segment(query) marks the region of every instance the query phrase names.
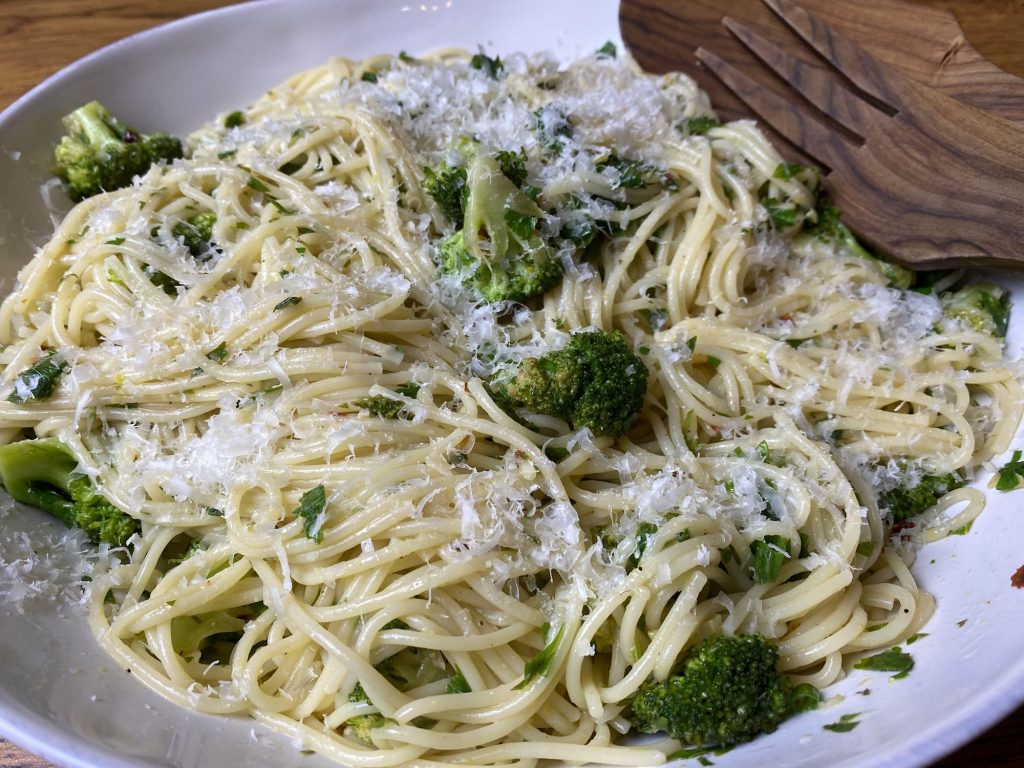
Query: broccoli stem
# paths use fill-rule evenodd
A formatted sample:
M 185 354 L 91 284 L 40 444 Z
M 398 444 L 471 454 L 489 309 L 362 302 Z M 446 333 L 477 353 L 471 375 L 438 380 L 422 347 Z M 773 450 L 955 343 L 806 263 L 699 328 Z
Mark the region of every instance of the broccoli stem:
M 53 440 L 27 440 L 16 443 L 0 446 L 0 479 L 9 494 L 17 501 L 43 510 L 56 517 L 68 527 L 74 526 L 75 505 L 66 495 L 72 474 L 78 463 L 73 454 L 60 442 Z
M 75 471 L 78 465 L 77 457 L 62 443 L 51 439 L 25 440 L 0 447 L 0 480 L 14 500 L 46 511 L 69 527 L 79 527 L 92 542 L 123 546 L 139 529 L 139 522 L 111 504 L 93 485 L 86 476 Z

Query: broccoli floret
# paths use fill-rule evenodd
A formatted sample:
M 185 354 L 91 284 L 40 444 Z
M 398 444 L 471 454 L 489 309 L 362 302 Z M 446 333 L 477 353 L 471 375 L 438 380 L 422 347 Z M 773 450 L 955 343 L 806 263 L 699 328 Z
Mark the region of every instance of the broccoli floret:
M 0 447 L 0 479 L 7 491 L 15 500 L 43 510 L 53 515 L 70 527 L 80 527 L 93 542 L 123 547 L 129 538 L 139 530 L 139 522 L 108 502 L 86 476 L 75 472 L 78 462 L 70 450 L 59 441 L 48 440 L 25 440 Z
M 177 224 L 172 231 L 173 236 L 182 240 L 184 244 L 189 250 L 193 257 L 200 257 L 209 250 L 214 225 L 216 221 L 216 214 L 210 211 L 203 211 Z
M 535 358 L 527 358 L 510 377 L 506 374 L 497 376 L 491 385 L 501 401 L 533 411 L 569 419 L 575 428 L 587 427 L 597 435 L 620 436 L 625 433 L 641 410 L 646 392 L 648 372 L 641 358 L 636 355 L 619 332 L 594 331 L 574 334 L 564 349 Z
M 726 747 L 750 740 L 759 734 L 773 731 L 789 714 L 813 708 L 818 702 L 817 690 L 806 684 L 791 688 L 788 679 L 778 672 L 778 648 L 760 636 L 752 635 L 710 637 L 686 657 L 676 674 L 663 681 L 644 684 L 631 702 L 633 721 L 638 730 L 650 733 L 662 731 L 689 744 Z
M 464 220 L 464 209 L 468 192 L 467 185 L 467 172 L 465 166 L 452 166 L 444 163 L 436 169 L 424 168 L 423 188 L 437 204 L 448 220 L 457 228 L 461 228 Z
M 891 512 L 895 521 L 901 521 L 919 515 L 933 506 L 943 495 L 964 485 L 965 481 L 957 475 L 953 473 L 941 476 L 922 476 L 914 486 L 903 485 L 884 492 L 880 495 L 880 504 Z
M 820 191 L 815 209 L 817 216 L 816 222 L 804 226 L 805 233 L 824 242 L 834 244 L 841 248 L 845 248 L 854 255 L 873 263 L 879 271 L 889 282 L 890 286 L 902 290 L 908 290 L 914 282 L 914 273 L 910 270 L 882 259 L 864 247 L 841 221 L 839 209 L 833 205 L 828 195 Z
M 947 317 L 962 319 L 973 328 L 1003 338 L 1007 331 L 1010 308 L 1010 297 L 1008 291 L 1001 287 L 986 283 L 979 283 L 969 285 L 956 292 L 940 296 L 944 313 Z
M 99 102 L 92 101 L 66 116 L 63 121 L 66 133 L 54 151 L 55 174 L 66 183 L 72 200 L 79 201 L 98 193 L 129 186 L 134 176 L 142 174 L 155 162 L 182 157 L 182 146 L 179 140 L 165 133 L 143 134 L 126 125 L 111 115 Z
M 379 713 L 371 713 L 350 718 L 345 722 L 352 730 L 352 735 L 361 742 L 369 746 L 373 746 L 371 731 L 386 724 L 389 720 Z M 361 684 L 357 683 L 355 687 L 348 697 L 350 702 L 356 703 L 361 702 L 372 703 Z
M 562 268 L 551 247 L 538 231 L 538 224 L 543 215 L 538 206 L 503 173 L 498 158 L 479 153 L 471 162 L 467 171 L 468 194 L 466 198 L 463 228 L 447 237 L 441 244 L 438 260 L 442 273 L 460 275 L 465 284 L 475 288 L 486 301 L 522 301 L 544 292 L 558 283 L 562 276 Z

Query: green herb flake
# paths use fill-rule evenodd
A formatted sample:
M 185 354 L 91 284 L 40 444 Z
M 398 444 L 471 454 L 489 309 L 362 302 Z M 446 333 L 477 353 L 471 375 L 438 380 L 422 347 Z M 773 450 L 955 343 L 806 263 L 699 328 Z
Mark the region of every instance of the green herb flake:
M 566 626 L 564 622 L 556 634 L 539 653 L 526 662 L 524 669 L 524 679 L 514 687 L 514 691 L 525 688 L 536 676 L 544 676 L 549 672 L 560 644 L 565 633 Z M 546 638 L 550 631 L 550 626 L 546 623 L 542 629 L 542 634 Z
M 873 553 L 875 548 L 874 542 L 866 541 L 861 543 L 857 546 L 856 553 L 869 558 Z
M 226 159 L 235 155 L 239 151 L 236 149 L 232 149 L 230 150 L 226 150 L 218 153 L 217 155 L 218 159 Z
M 869 671 L 897 672 L 891 679 L 901 679 L 908 676 L 914 665 L 913 657 L 898 647 L 859 660 L 853 667 Z
M 973 525 L 974 521 L 973 520 L 960 527 L 956 529 L 950 531 L 950 535 L 966 535 L 971 529 Z
M 224 517 L 225 514 L 224 511 L 213 507 L 206 508 L 206 513 L 208 516 L 219 517 Z
M 246 184 L 250 188 L 259 192 L 265 193 L 269 192 L 269 188 L 262 182 L 258 179 L 254 177 L 250 177 Z
M 289 296 L 275 305 L 274 312 L 279 311 L 291 306 L 299 304 L 302 300 L 302 298 L 298 296 Z
M 227 357 L 227 351 L 226 342 L 222 342 L 205 356 L 212 361 L 220 363 Z
M 802 164 L 784 162 L 777 166 L 771 177 L 782 180 L 790 180 L 800 173 L 807 169 Z
M 367 71 L 363 72 L 360 79 L 365 82 L 376 84 L 378 81 L 378 75 L 374 72 Z
M 483 71 L 493 79 L 497 79 L 504 68 L 504 64 L 499 57 L 492 58 L 481 52 L 473 55 L 470 61 L 470 67 L 477 70 Z
M 797 210 L 792 207 L 785 207 L 784 202 L 771 198 L 767 198 L 762 202 L 774 227 L 778 230 L 785 230 L 795 225 L 797 220 Z
M 30 367 L 19 373 L 14 382 L 15 387 L 7 399 L 11 403 L 20 404 L 32 400 L 45 400 L 52 396 L 60 375 L 71 368 L 68 362 L 58 355 L 57 351 L 49 351 L 40 360 Z
M 707 358 L 707 362 L 710 367 L 717 368 L 721 364 L 721 360 L 719 358 L 709 355 Z
M 241 111 L 237 110 L 228 114 L 225 118 L 224 123 L 224 127 L 229 129 L 241 126 L 241 125 L 245 124 L 246 120 L 244 115 Z
M 785 536 L 777 535 L 770 535 L 752 543 L 752 549 L 754 556 L 753 570 L 755 582 L 759 584 L 771 584 L 778 580 L 782 565 L 788 557 L 788 549 L 789 541 Z
M 125 237 L 116 237 L 112 239 L 104 242 L 106 245 L 121 246 L 125 241 Z
M 610 40 L 606 42 L 594 52 L 597 58 L 614 59 L 617 57 L 617 46 Z
M 321 517 L 326 508 L 326 494 L 325 487 L 321 484 L 302 495 L 299 506 L 293 511 L 293 515 L 304 520 L 304 530 L 307 538 L 314 540 L 318 544 L 322 542 L 323 535 L 321 528 L 323 521 Z
M 962 628 L 966 624 L 968 620 L 966 619 L 957 622 L 957 627 Z
M 459 671 L 452 677 L 449 680 L 445 690 L 446 694 L 451 694 L 468 693 L 472 690 L 465 677 Z
M 708 755 L 720 756 L 730 752 L 734 747 L 687 747 L 674 752 L 667 756 L 667 760 L 671 761 L 685 759 L 699 759 Z
M 917 633 L 907 638 L 906 642 L 907 646 L 912 644 L 923 638 L 928 636 L 928 633 Z
M 686 342 L 687 347 L 692 351 L 694 351 L 697 343 L 697 338 L 698 337 L 694 336 L 689 338 Z
M 1015 450 L 1009 462 L 998 470 L 998 478 L 995 486 L 997 490 L 1005 492 L 1014 490 L 1021 487 L 1021 480 L 1024 479 L 1024 463 L 1021 450 Z
M 677 128 L 682 132 L 689 135 L 702 135 L 706 134 L 712 129 L 720 126 L 722 124 L 713 118 L 705 116 L 690 117 L 678 124 Z
M 840 733 L 845 733 L 851 731 L 860 724 L 857 718 L 859 718 L 861 713 L 854 713 L 841 716 L 838 722 L 827 724 L 823 726 L 825 730 Z

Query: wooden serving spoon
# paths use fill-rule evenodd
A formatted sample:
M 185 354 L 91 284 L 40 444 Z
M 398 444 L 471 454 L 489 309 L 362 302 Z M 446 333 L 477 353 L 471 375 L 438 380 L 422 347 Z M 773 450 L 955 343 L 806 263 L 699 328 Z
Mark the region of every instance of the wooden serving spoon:
M 802 0 L 801 6 L 857 44 L 878 61 L 896 68 L 903 74 L 946 95 L 1012 121 L 1024 122 L 1024 80 L 994 65 L 972 46 L 953 13 L 930 5 L 904 0 L 860 0 L 856 2 L 836 2 L 832 0 Z M 697 48 L 710 49 L 729 63 L 750 62 L 749 51 L 721 24 L 725 16 L 757 28 L 799 56 L 813 62 L 818 60 L 795 33 L 780 22 L 771 9 L 759 0 L 620 0 L 619 15 L 622 36 L 635 59 L 647 71 L 657 73 L 678 70 L 691 74 L 711 97 L 718 113 L 727 120 L 750 116 L 750 110 L 710 72 L 698 65 Z M 785 92 L 767 70 L 749 73 L 766 87 Z
M 1024 82 L 985 61 L 966 41 L 951 15 L 896 0 L 864 0 L 856 4 L 805 0 L 798 5 L 790 0 L 689 0 L 624 0 L 619 8 L 624 40 L 643 67 L 660 71 L 678 67 L 693 75 L 710 93 L 723 118 L 749 116 L 752 111 L 805 156 L 828 169 L 825 180 L 851 228 L 871 245 L 912 266 L 927 268 L 968 265 L 1024 266 Z M 708 69 L 693 66 L 698 58 Z

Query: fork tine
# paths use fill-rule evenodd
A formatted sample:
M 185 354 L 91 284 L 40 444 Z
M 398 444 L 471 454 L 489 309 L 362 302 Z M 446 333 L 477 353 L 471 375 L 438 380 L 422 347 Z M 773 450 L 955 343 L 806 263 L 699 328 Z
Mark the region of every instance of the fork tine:
M 895 109 L 901 102 L 888 85 L 886 78 L 877 62 L 867 51 L 838 33 L 832 28 L 812 15 L 792 0 L 763 0 L 784 22 L 859 88 L 877 100 Z
M 757 31 L 729 17 L 725 17 L 722 22 L 733 35 L 788 83 L 801 95 L 845 128 L 864 138 L 872 128 L 877 128 L 880 120 L 887 117 L 839 84 L 825 69 L 805 61 L 786 51 Z
M 826 127 L 795 104 L 777 95 L 713 53 L 700 47 L 696 53 L 698 59 L 769 125 L 785 138 L 827 167 L 834 170 L 847 167 L 846 158 L 856 147 L 837 132 Z

